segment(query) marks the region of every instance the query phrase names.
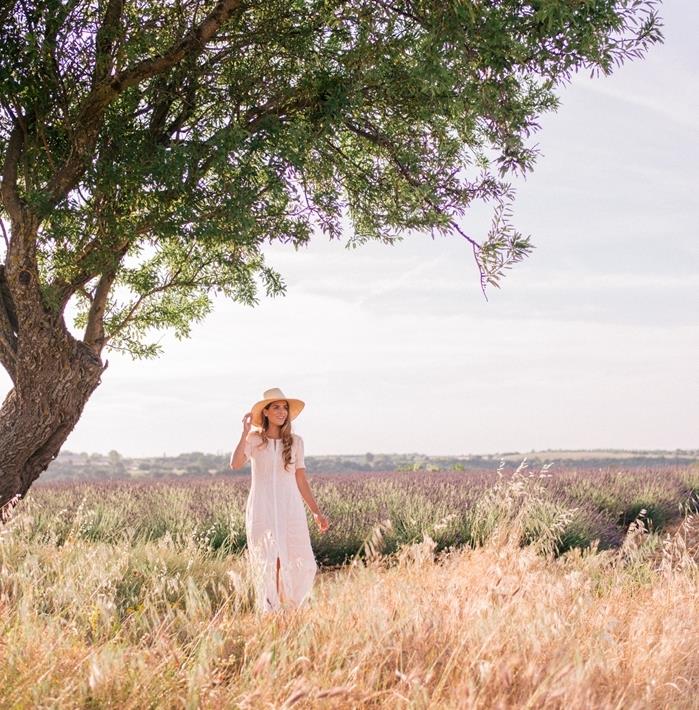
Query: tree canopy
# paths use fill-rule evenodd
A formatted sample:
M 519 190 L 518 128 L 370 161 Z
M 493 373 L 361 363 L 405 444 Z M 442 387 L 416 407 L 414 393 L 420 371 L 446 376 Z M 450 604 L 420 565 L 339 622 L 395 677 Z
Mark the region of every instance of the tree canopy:
M 257 0 L 21 0 L 0 6 L 0 149 L 5 260 L 22 244 L 27 278 L 36 277 L 46 311 L 61 318 L 69 301 L 76 303 L 85 343 L 99 353 L 104 345 L 142 357 L 156 355 L 160 347 L 147 339 L 153 328 L 172 328 L 179 338 L 210 310 L 215 292 L 247 304 L 256 304 L 260 287 L 271 297 L 286 290 L 282 276 L 264 262 L 263 245 L 276 241 L 300 248 L 318 230 L 333 239 L 343 238 L 343 216 L 353 224 L 347 247 L 373 240 L 393 243 L 409 230 L 459 235 L 473 251 L 483 285 L 497 284 L 504 270 L 530 253 L 533 244 L 508 221 L 514 193 L 507 176 L 532 170 L 538 151 L 532 142 L 541 114 L 560 105 L 555 90 L 579 70 L 607 74 L 663 38 L 654 0 Z M 11 291 L 0 263 L 0 360 L 6 365 L 19 332 Z M 493 224 L 487 235 L 469 234 L 458 221 L 474 200 L 493 201 Z

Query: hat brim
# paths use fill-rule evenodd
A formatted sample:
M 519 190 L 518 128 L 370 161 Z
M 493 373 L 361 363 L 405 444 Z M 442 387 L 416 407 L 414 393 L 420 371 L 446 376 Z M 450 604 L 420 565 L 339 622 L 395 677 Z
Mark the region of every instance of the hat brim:
M 305 402 L 298 399 L 282 397 L 274 397 L 261 400 L 254 404 L 251 410 L 252 417 L 251 421 L 252 425 L 262 429 L 262 410 L 270 403 L 276 401 L 287 401 L 289 406 L 289 422 L 298 416 L 305 406 Z

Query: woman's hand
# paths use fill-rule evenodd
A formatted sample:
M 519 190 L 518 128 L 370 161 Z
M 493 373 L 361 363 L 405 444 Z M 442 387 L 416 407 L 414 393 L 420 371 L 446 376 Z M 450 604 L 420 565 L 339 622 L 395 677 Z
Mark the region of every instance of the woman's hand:
M 320 512 L 312 514 L 318 526 L 321 533 L 325 532 L 329 526 L 329 522 L 326 516 L 325 516 Z
M 252 414 L 253 413 L 249 412 L 244 415 L 242 422 L 243 422 L 243 435 L 246 436 L 249 432 L 251 428 L 252 422 Z

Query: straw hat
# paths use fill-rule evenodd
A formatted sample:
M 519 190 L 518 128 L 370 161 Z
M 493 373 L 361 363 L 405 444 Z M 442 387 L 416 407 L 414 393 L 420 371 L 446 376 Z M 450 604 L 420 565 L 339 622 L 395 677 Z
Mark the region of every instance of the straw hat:
M 301 400 L 286 397 L 278 387 L 266 390 L 263 394 L 263 399 L 254 404 L 251 410 L 252 417 L 251 424 L 262 429 L 262 411 L 270 402 L 281 400 L 287 400 L 289 407 L 289 421 L 297 417 L 306 404 Z

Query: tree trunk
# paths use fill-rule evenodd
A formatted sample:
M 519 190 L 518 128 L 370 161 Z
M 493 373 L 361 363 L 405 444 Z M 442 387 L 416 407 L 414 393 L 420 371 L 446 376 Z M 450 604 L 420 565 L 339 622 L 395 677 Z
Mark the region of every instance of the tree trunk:
M 62 317 L 43 313 L 33 324 L 30 330 L 24 329 L 19 340 L 15 386 L 6 397 L 0 409 L 0 522 L 6 522 L 11 510 L 6 504 L 18 495 L 24 497 L 31 485 L 57 455 L 61 447 L 79 419 L 91 394 L 100 383 L 101 374 L 107 366 L 92 349 L 72 336 L 66 328 Z

